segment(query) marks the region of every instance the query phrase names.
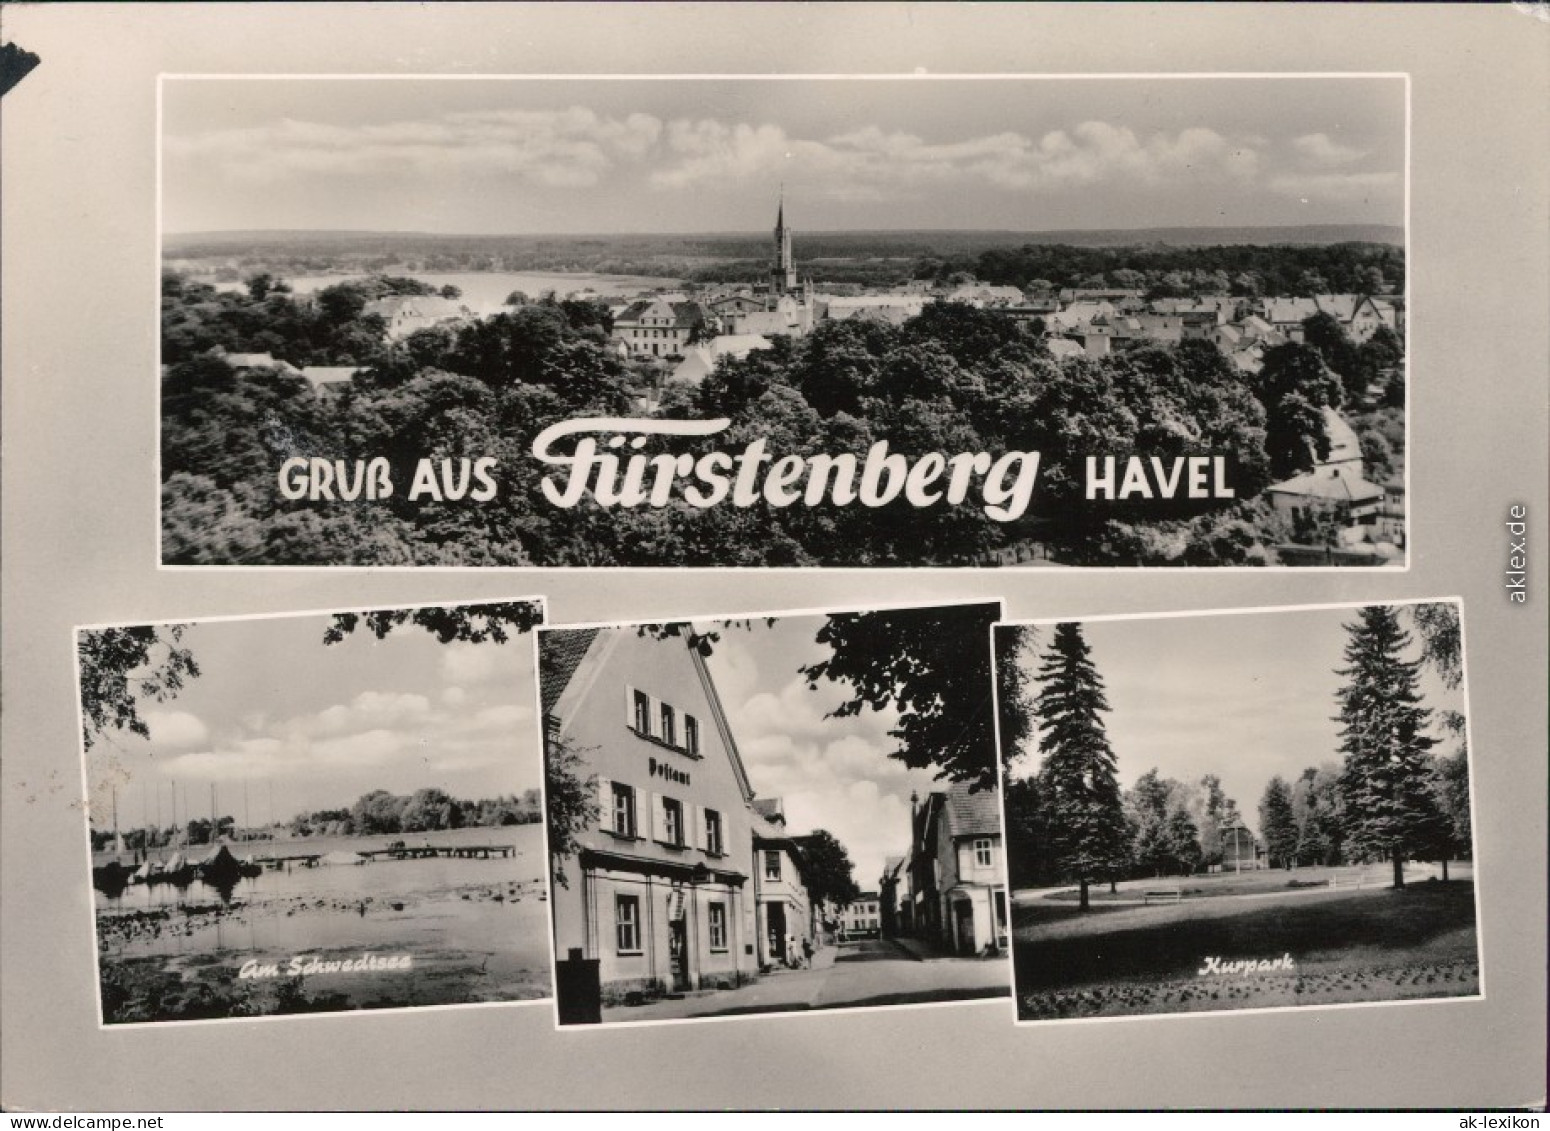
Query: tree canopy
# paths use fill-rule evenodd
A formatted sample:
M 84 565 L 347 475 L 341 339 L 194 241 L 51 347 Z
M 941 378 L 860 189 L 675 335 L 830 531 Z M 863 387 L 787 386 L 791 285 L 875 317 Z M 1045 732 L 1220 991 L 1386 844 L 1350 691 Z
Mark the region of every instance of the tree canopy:
M 891 755 L 912 768 L 934 768 L 938 776 L 986 790 L 996 786 L 995 714 L 992 708 L 990 627 L 1001 616 L 999 603 L 979 605 L 930 607 L 830 615 L 817 634 L 817 642 L 831 647 L 831 656 L 801 669 L 811 687 L 826 679 L 846 685 L 852 694 L 831 713 L 838 718 L 891 707 L 899 711 L 899 723 L 889 734 L 899 743 Z
M 874 566 L 983 564 L 1034 542 L 1072 564 L 1252 564 L 1267 561 L 1289 532 L 1262 497 L 1263 488 L 1318 449 L 1318 407 L 1341 396 L 1341 383 L 1311 347 L 1296 346 L 1297 365 L 1265 359 L 1272 380 L 1258 390 L 1208 341 L 1057 359 L 1030 324 L 959 302 L 933 302 L 901 327 L 868 320 L 823 321 L 801 341 L 782 337 L 742 358 L 723 358 L 699 384 L 663 383 L 660 361 L 623 359 L 608 338 L 612 317 L 597 301 L 548 299 L 391 338 L 370 303 L 409 284 L 381 274 L 297 297 L 276 278 L 226 292 L 169 272 L 163 284 L 163 555 L 174 564 Z M 1028 512 L 1001 523 L 971 503 L 917 507 L 901 495 L 882 506 L 718 505 L 703 510 L 674 495 L 665 505 L 607 509 L 588 494 L 573 508 L 554 507 L 541 492 L 546 467 L 531 456 L 530 441 L 547 426 L 582 416 L 629 416 L 649 401 L 664 418 L 729 419 L 725 432 L 703 438 L 651 436 L 638 454 L 705 456 L 763 439 L 771 453 L 799 457 L 865 452 L 879 441 L 909 460 L 940 453 L 1040 452 L 1039 482 Z M 1222 455 L 1227 461 L 1233 498 L 1091 502 L 1085 496 L 1085 457 L 1106 452 L 1151 456 Z M 278 489 L 279 468 L 294 456 L 336 461 L 346 475 L 369 459 L 385 459 L 396 491 L 379 499 L 285 498 Z M 496 497 L 482 502 L 407 496 L 419 463 L 492 458 Z M 288 366 L 347 366 L 354 376 L 321 392 Z M 274 365 L 233 364 L 236 354 L 267 354 Z
M 88 752 L 106 732 L 118 730 L 149 739 L 150 728 L 138 710 L 143 702 L 164 702 L 177 696 L 188 680 L 199 677 L 200 669 L 190 649 L 182 645 L 186 624 L 82 630 L 77 641 L 78 671 L 82 712 L 82 742 Z
M 828 902 L 836 909 L 843 909 L 860 896 L 860 890 L 854 879 L 852 862 L 844 845 L 827 830 L 818 829 L 797 839 L 802 863 L 801 870 L 805 886 L 813 903 Z

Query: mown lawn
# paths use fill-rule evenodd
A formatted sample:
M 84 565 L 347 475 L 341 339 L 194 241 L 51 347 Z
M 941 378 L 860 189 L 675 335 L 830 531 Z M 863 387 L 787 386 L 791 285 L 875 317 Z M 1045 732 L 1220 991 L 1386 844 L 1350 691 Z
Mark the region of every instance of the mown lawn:
M 1147 906 L 1100 904 L 1085 914 L 1067 901 L 1040 899 L 1014 908 L 1013 957 L 1020 1016 L 1026 1019 L 1187 1011 L 1473 995 L 1479 988 L 1473 883 L 1421 882 L 1396 890 L 1378 887 L 1287 889 L 1283 888 L 1234 898 L 1197 899 Z M 1287 955 L 1294 960 L 1291 971 L 1201 976 L 1207 955 L 1227 961 L 1273 959 Z

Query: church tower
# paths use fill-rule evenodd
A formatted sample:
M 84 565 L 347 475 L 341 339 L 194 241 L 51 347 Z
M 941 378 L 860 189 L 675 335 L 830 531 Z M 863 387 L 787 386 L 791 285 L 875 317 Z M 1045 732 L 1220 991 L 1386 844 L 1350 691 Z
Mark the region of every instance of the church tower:
M 784 223 L 783 192 L 782 188 L 774 233 L 774 261 L 771 271 L 770 291 L 773 297 L 796 291 L 799 285 L 791 248 L 791 233 Z

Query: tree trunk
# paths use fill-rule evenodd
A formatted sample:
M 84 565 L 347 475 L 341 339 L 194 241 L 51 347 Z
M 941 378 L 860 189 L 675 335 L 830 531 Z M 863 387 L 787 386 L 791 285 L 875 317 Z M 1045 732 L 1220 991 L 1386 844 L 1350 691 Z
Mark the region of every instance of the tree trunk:
M 1449 878 L 1448 865 L 1448 861 L 1446 857 L 1444 857 L 1441 862 L 1441 877 L 1443 882 L 1448 882 Z
M 1088 880 L 1084 878 L 1080 881 L 1079 910 L 1086 911 L 1090 909 L 1089 893 L 1088 888 Z
M 1403 873 L 1403 854 L 1396 850 L 1392 855 L 1393 861 L 1394 888 L 1399 889 L 1403 888 L 1405 884 Z
M 1110 883 L 1110 894 L 1117 894 L 1117 881 L 1111 876 Z

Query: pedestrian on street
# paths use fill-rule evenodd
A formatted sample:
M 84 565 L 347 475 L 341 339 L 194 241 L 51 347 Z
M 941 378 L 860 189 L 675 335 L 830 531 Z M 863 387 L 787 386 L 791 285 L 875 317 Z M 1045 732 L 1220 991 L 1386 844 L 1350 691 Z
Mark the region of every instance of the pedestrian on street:
M 804 936 L 801 943 L 803 961 L 803 965 L 810 968 L 814 950 L 811 938 L 807 936 Z

